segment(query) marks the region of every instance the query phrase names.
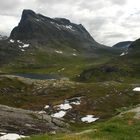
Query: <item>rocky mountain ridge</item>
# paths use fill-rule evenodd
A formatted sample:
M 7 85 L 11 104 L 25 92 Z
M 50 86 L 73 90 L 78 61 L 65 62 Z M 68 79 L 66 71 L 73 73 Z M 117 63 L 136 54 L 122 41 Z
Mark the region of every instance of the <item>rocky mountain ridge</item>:
M 23 10 L 22 16 L 18 26 L 13 29 L 10 36 L 10 39 L 17 40 L 22 40 L 20 41 L 27 40 L 33 40 L 38 42 L 45 43 L 51 42 L 52 43 L 56 42 L 63 43 L 67 42 L 68 45 L 72 47 L 71 45 L 83 48 L 88 49 L 92 47 L 96 47 L 101 46 L 100 44 L 95 41 L 84 27 L 80 24 L 79 25 L 72 23 L 67 19 L 61 18 L 52 18 L 46 17 L 40 14 L 36 14 L 34 11 L 30 10 Z
M 129 47 L 132 43 L 132 41 L 122 41 L 124 42 L 120 42 L 112 46 L 112 47 L 117 48 L 124 49 Z

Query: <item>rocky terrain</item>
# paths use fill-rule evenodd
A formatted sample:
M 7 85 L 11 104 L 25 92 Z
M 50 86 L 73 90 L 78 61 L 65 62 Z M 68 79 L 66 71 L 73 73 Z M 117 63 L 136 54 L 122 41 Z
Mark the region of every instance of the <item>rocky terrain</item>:
M 127 109 L 129 110 L 123 112 L 118 115 L 120 117 L 121 117 L 125 114 L 130 113 L 134 113 L 134 114 L 133 118 L 136 119 L 140 120 L 140 105 L 137 105 L 137 106 L 131 109 Z
M 21 135 L 25 135 L 25 136 L 33 134 L 46 133 L 46 132 L 51 133 L 53 133 L 59 131 L 66 131 L 66 128 L 68 128 L 68 124 L 67 124 L 62 120 L 53 118 L 46 114 L 39 112 L 37 112 L 26 110 L 14 108 L 2 105 L 0 105 L 0 133 L 16 133 Z

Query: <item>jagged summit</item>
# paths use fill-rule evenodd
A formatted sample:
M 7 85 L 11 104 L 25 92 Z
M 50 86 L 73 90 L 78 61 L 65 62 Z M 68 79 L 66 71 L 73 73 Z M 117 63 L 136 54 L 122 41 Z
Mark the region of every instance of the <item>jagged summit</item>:
M 28 21 L 28 18 L 34 17 L 32 18 L 37 18 L 37 15 L 34 11 L 30 10 L 23 10 L 21 18 L 20 24 L 23 24 L 27 19 Z
M 20 23 L 23 19 L 23 21 L 28 19 L 29 18 L 36 18 L 36 19 L 40 18 L 40 17 L 45 19 L 48 20 L 56 20 L 56 22 L 59 22 L 63 24 L 70 24 L 71 23 L 70 20 L 69 20 L 65 18 L 56 18 L 52 19 L 48 17 L 41 15 L 43 14 L 38 14 L 31 10 L 27 9 L 23 10 L 21 18 L 21 19 Z
M 23 10 L 22 14 L 22 18 L 26 18 L 30 15 L 31 16 L 36 16 L 36 13 L 34 11 L 25 9 L 26 10 Z
M 46 42 L 55 41 L 63 43 L 61 42 L 66 42 L 70 44 L 73 44 L 77 46 L 85 47 L 90 48 L 93 46 L 100 46 L 91 36 L 85 28 L 80 23 L 79 25 L 77 24 L 71 23 L 70 20 L 63 18 L 51 18 L 44 16 L 40 14 L 36 14 L 34 11 L 30 10 L 23 10 L 20 22 L 19 22 L 18 26 L 13 29 L 11 33 L 10 38 L 16 40 L 35 40 L 41 42 Z

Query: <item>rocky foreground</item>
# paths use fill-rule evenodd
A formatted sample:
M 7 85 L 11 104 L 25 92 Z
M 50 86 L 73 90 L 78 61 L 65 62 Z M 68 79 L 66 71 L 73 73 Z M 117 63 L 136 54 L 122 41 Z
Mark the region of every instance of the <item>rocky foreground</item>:
M 0 133 L 14 133 L 22 135 L 28 135 L 44 133 L 54 133 L 62 131 L 66 131 L 67 127 L 68 129 L 68 124 L 59 119 L 53 118 L 46 114 L 44 114 L 40 112 L 36 112 L 28 110 L 19 109 L 6 106 L 2 105 L 0 105 Z

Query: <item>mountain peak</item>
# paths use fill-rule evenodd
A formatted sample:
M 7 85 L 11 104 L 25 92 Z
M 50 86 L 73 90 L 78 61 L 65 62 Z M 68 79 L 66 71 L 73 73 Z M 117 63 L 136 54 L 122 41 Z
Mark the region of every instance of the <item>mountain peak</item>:
M 66 43 L 66 42 L 74 46 L 78 44 L 81 44 L 78 46 L 82 46 L 85 48 L 92 48 L 92 46 L 100 46 L 91 36 L 85 28 L 80 24 L 75 24 L 71 22 L 70 21 L 70 20 L 63 18 L 51 18 L 40 14 L 36 14 L 34 11 L 26 9 L 27 10 L 23 10 L 21 19 L 17 27 L 14 28 L 11 33 L 10 38 L 14 40 L 34 40 L 38 42 L 43 42 L 48 43 L 53 41 L 54 42 L 62 42 Z
M 25 23 L 28 19 L 32 18 L 36 18 L 37 16 L 37 15 L 34 11 L 26 9 L 24 10 L 23 10 L 21 18 L 20 24 L 24 24 L 24 21 Z
M 37 14 L 33 11 L 28 9 L 24 9 L 22 13 L 22 17 L 26 17 L 30 15 L 33 16 Z

